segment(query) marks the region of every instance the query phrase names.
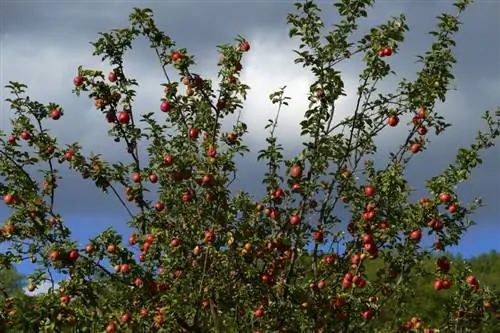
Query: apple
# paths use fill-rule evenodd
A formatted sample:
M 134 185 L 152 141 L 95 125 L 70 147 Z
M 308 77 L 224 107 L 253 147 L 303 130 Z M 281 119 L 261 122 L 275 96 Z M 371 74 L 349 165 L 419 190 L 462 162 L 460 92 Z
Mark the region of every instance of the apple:
M 444 280 L 442 284 L 443 284 L 443 289 L 450 289 L 451 287 L 451 281 L 449 280 Z
M 186 191 L 182 194 L 181 201 L 184 203 L 190 202 L 192 199 L 192 195 L 190 191 Z
M 4 202 L 8 205 L 9 205 L 13 204 L 15 200 L 14 201 L 14 196 L 12 194 L 8 194 L 4 196 Z
M 315 241 L 315 242 L 322 243 L 324 240 L 324 233 L 321 231 L 317 230 L 312 233 L 312 236 Z
M 226 140 L 229 145 L 233 145 L 237 142 L 238 136 L 236 133 L 232 132 L 226 135 Z
M 64 153 L 64 156 L 67 161 L 71 161 L 73 158 L 75 153 L 74 152 L 72 149 L 70 149 Z
M 68 256 L 68 258 L 72 261 L 76 261 L 78 259 L 79 255 L 79 253 L 77 249 L 72 249 L 74 250 L 71 250 Z
M 174 162 L 174 157 L 172 155 L 168 154 L 167 154 L 165 155 L 164 156 L 164 161 L 167 166 L 171 166 Z
M 159 201 L 155 203 L 155 207 L 156 211 L 160 212 L 164 210 L 165 206 L 164 203 L 163 203 Z
M 186 90 L 186 95 L 189 97 L 194 95 L 194 90 L 192 88 L 188 87 Z
M 423 136 L 427 134 L 427 128 L 423 126 L 420 126 L 417 131 L 419 135 Z
M 67 304 L 69 303 L 71 299 L 69 295 L 62 295 L 60 298 L 60 302 L 63 304 Z
M 414 241 L 420 241 L 422 237 L 422 231 L 418 229 L 411 232 L 409 238 Z
M 75 76 L 73 80 L 73 84 L 78 87 L 82 85 L 84 81 L 84 78 L 81 76 Z
M 212 231 L 206 231 L 204 234 L 204 241 L 208 243 L 212 243 L 215 239 L 215 233 Z
M 433 284 L 435 290 L 438 291 L 442 289 L 443 289 L 443 281 L 439 280 L 436 280 Z
M 16 144 L 16 142 L 17 138 L 13 135 L 10 135 L 8 138 L 8 143 L 14 145 L 12 144 Z
M 194 140 L 198 139 L 199 135 L 199 130 L 196 128 L 191 128 L 189 131 L 189 135 L 188 133 L 189 139 Z
M 366 196 L 370 197 L 374 195 L 376 191 L 374 186 L 372 185 L 366 185 L 364 188 L 364 192 Z
M 417 112 L 417 117 L 420 119 L 425 119 L 427 115 L 426 116 L 426 112 L 425 110 L 421 108 L 421 110 L 420 108 Z
M 440 193 L 439 195 L 439 199 L 441 202 L 442 203 L 449 203 L 451 200 L 451 195 L 447 193 Z
M 295 225 L 296 225 L 301 222 L 301 217 L 298 215 L 292 215 L 290 218 L 290 224 Z
M 31 134 L 27 131 L 22 131 L 20 135 L 21 138 L 26 141 L 30 139 L 31 138 Z
M 210 158 L 215 158 L 217 153 L 215 148 L 213 147 L 208 147 L 207 150 L 207 156 L 212 157 Z
M 108 80 L 111 82 L 115 82 L 117 80 L 117 76 L 115 72 L 113 71 L 109 73 L 108 76 Z
M 397 116 L 393 115 L 388 118 L 388 122 L 389 126 L 393 127 L 397 126 L 399 122 L 399 118 Z
M 116 253 L 117 250 L 116 245 L 112 244 L 111 244 L 107 246 L 107 252 L 111 254 L 112 254 Z
M 57 120 L 60 119 L 61 115 L 61 111 L 58 109 L 53 109 L 50 114 L 50 116 L 53 120 Z
M 140 173 L 136 172 L 132 174 L 132 180 L 134 183 L 138 183 L 140 182 L 142 178 Z
M 213 181 L 213 176 L 209 175 L 206 175 L 202 177 L 201 182 L 202 184 L 206 185 L 210 185 Z
M 410 147 L 410 151 L 415 154 L 421 151 L 421 145 L 418 143 L 413 143 Z
M 254 311 L 254 316 L 258 318 L 263 316 L 264 314 L 264 310 L 261 308 L 259 308 Z
M 458 209 L 457 205 L 453 204 L 452 204 L 448 206 L 448 211 L 453 214 L 457 212 L 458 210 Z
M 297 164 L 295 164 L 290 168 L 289 175 L 294 178 L 298 178 L 302 176 L 303 171 L 301 166 Z
M 128 243 L 131 245 L 135 245 L 137 242 L 137 236 L 135 233 L 131 235 L 128 239 Z
M 131 319 L 131 315 L 129 313 L 125 313 L 121 316 L 121 320 L 126 323 L 130 321 Z
M 171 55 L 171 59 L 173 62 L 177 62 L 180 61 L 183 57 L 182 53 L 178 52 L 180 51 L 175 51 L 174 52 L 173 51 Z
M 125 263 L 126 264 L 122 264 L 120 267 L 120 272 L 125 273 L 129 272 L 130 270 L 130 265 Z
M 242 41 L 240 44 L 240 50 L 244 52 L 245 52 L 249 51 L 250 47 L 250 44 L 246 41 Z
M 95 249 L 93 245 L 92 244 L 88 244 L 87 246 L 86 244 L 85 250 L 88 254 L 92 254 L 93 253 Z
M 294 192 L 299 192 L 301 189 L 301 184 L 299 183 L 294 183 L 292 186 L 291 190 Z
M 61 256 L 61 253 L 58 251 L 54 251 L 56 250 L 52 251 L 49 255 L 50 260 L 54 262 L 60 260 Z
M 118 122 L 122 124 L 128 124 L 130 121 L 130 116 L 128 112 L 123 111 L 118 113 Z
M 374 313 L 375 312 L 371 309 L 368 309 L 362 312 L 362 317 L 367 320 L 371 319 L 373 317 Z
M 160 105 L 160 109 L 162 112 L 166 112 L 170 111 L 170 105 L 167 101 L 163 101 Z
M 471 286 L 479 284 L 478 283 L 476 277 L 473 275 L 469 275 L 466 279 L 467 284 L 471 285 Z
M 116 332 L 116 328 L 117 328 L 115 323 L 109 323 L 106 328 L 106 332 L 108 333 L 112 333 Z
M 324 289 L 326 286 L 326 282 L 324 280 L 320 280 L 317 284 L 318 289 Z
M 446 257 L 442 256 L 443 257 L 439 257 L 436 261 L 436 263 L 440 270 L 444 273 L 448 273 L 450 269 L 451 264 L 450 263 Z
M 383 50 L 384 57 L 385 56 L 391 56 L 393 51 L 392 52 L 392 48 L 390 47 L 385 47 Z
M 173 247 L 178 247 L 180 244 L 180 240 L 176 238 L 173 238 L 170 242 L 170 246 Z

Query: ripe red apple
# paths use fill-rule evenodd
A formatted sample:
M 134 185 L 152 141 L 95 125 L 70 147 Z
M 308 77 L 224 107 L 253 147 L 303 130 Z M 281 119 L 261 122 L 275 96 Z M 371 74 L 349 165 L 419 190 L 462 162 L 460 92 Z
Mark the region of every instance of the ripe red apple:
M 417 117 L 420 119 L 425 119 L 427 115 L 426 114 L 425 110 L 421 108 L 421 110 L 420 108 L 417 112 Z
M 123 111 L 118 113 L 118 119 L 119 123 L 124 124 L 128 124 L 130 121 L 130 116 L 128 112 Z
M 22 131 L 20 135 L 20 136 L 22 139 L 27 141 L 28 140 L 31 138 L 31 134 L 27 131 Z
M 131 317 L 129 313 L 124 313 L 121 318 L 122 321 L 126 323 L 130 321 Z
M 106 328 L 106 332 L 108 333 L 112 333 L 116 332 L 116 328 L 117 328 L 115 323 L 109 323 Z
M 392 48 L 390 47 L 385 47 L 383 50 L 384 57 L 385 56 L 391 56 L 393 51 L 392 52 Z
M 194 140 L 198 139 L 199 135 L 199 130 L 196 128 L 191 128 L 189 131 L 189 139 Z
M 258 317 L 262 317 L 264 314 L 264 310 L 261 308 L 259 308 L 254 311 L 254 316 L 260 318 Z
M 427 134 L 427 128 L 423 126 L 420 126 L 417 131 L 419 134 L 419 135 L 423 136 Z
M 418 229 L 411 232 L 409 238 L 414 241 L 420 241 L 422 237 L 422 231 Z
M 210 185 L 213 181 L 213 176 L 209 175 L 204 175 L 201 180 L 201 183 L 205 185 Z
M 240 44 L 240 50 L 244 51 L 245 52 L 249 51 L 250 47 L 250 44 L 246 41 L 242 41 Z
M 72 149 L 70 149 L 64 153 L 64 156 L 67 161 L 71 161 L 73 158 L 75 153 L 74 152 Z
M 363 243 L 367 244 L 372 243 L 373 243 L 374 240 L 372 235 L 368 234 L 365 234 L 363 237 Z
M 167 101 L 163 101 L 160 105 L 160 109 L 162 112 L 166 112 L 170 111 L 170 105 Z
M 294 192 L 299 192 L 301 190 L 301 186 L 300 183 L 294 183 L 292 186 L 291 190 Z
M 421 145 L 418 143 L 413 143 L 410 147 L 411 152 L 415 154 L 421 151 Z
M 115 72 L 113 71 L 109 73 L 108 76 L 108 80 L 111 82 L 115 82 L 117 80 L 117 76 Z
M 215 158 L 217 153 L 215 148 L 213 147 L 208 147 L 207 150 L 207 156 L 212 157 L 210 158 Z
M 374 195 L 376 190 L 375 191 L 375 187 L 372 185 L 366 185 L 364 188 L 364 192 L 366 196 L 370 197 Z
M 54 262 L 60 260 L 61 256 L 61 253 L 58 251 L 52 251 L 49 255 L 50 260 Z
M 12 194 L 8 194 L 4 196 L 4 202 L 8 205 L 10 205 L 14 203 L 14 196 Z
M 457 212 L 458 210 L 458 209 L 457 205 L 453 204 L 452 204 L 448 206 L 448 211 L 453 214 Z
M 170 246 L 175 247 L 179 246 L 180 244 L 180 240 L 176 238 L 173 238 L 170 242 Z
M 72 249 L 74 250 L 71 250 L 68 256 L 68 258 L 72 261 L 76 261 L 78 259 L 79 255 L 79 253 L 77 249 Z
M 71 299 L 69 295 L 62 295 L 60 298 L 60 302 L 63 304 L 67 304 L 69 303 Z
M 116 245 L 112 244 L 111 244 L 107 246 L 107 252 L 111 254 L 112 254 L 116 253 L 117 250 Z
M 149 177 L 148 177 L 151 183 L 156 183 L 158 181 L 158 177 L 154 174 L 150 174 Z
M 16 144 L 17 139 L 14 135 L 10 135 L 8 138 L 8 143 L 11 144 Z
M 472 285 L 476 285 L 477 284 L 477 280 L 475 276 L 473 275 L 471 275 L 466 278 L 467 285 L 468 284 L 472 286 Z
M 192 195 L 190 191 L 186 191 L 182 194 L 181 201 L 184 203 L 190 202 L 192 199 Z
M 443 282 L 440 280 L 436 280 L 433 285 L 435 290 L 439 291 L 439 290 L 443 289 Z
M 141 180 L 142 179 L 141 174 L 136 172 L 137 173 L 133 173 L 132 176 L 132 181 L 136 183 L 139 183 Z
M 206 231 L 204 234 L 204 238 L 205 242 L 210 243 L 212 243 L 215 239 L 215 233 L 212 231 Z
M 451 287 L 451 281 L 449 280 L 444 280 L 443 283 L 443 289 L 450 289 Z
M 186 95 L 189 97 L 194 95 L 194 90 L 192 88 L 188 87 L 186 90 Z
M 50 114 L 50 116 L 53 120 L 57 120 L 60 119 L 61 115 L 61 111 L 58 109 L 53 109 Z
M 388 118 L 388 122 L 389 126 L 393 127 L 397 126 L 399 122 L 399 118 L 398 117 L 393 115 Z
M 292 215 L 290 218 L 290 224 L 295 225 L 296 225 L 301 222 L 301 217 L 298 215 Z
M 130 265 L 126 263 L 124 265 L 123 263 L 120 267 L 120 272 L 125 273 L 129 272 L 130 270 Z
M 84 78 L 81 76 L 76 76 L 75 78 L 74 76 L 73 82 L 76 87 L 77 85 L 77 87 L 82 85 L 84 81 Z
M 364 311 L 363 310 L 362 317 L 367 320 L 372 318 L 374 314 L 374 311 L 372 309 L 368 309 Z
M 326 286 L 326 282 L 324 280 L 320 280 L 317 285 L 318 289 L 324 289 Z
M 321 243 L 324 241 L 324 233 L 321 231 L 317 230 L 313 232 L 312 235 L 313 238 L 316 242 Z
M 177 62 L 181 60 L 183 56 L 179 51 L 173 51 L 171 55 L 171 59 L 173 62 Z
M 439 200 L 443 203 L 449 203 L 451 200 L 451 195 L 447 193 L 440 193 L 439 196 Z
M 172 165 L 174 161 L 174 157 L 172 155 L 168 154 L 164 155 L 164 161 L 167 166 L 171 166 Z
M 298 178 L 302 176 L 302 167 L 300 165 L 296 164 L 290 168 L 289 175 L 294 178 Z
M 156 211 L 160 212 L 164 210 L 165 206 L 164 203 L 163 203 L 159 201 L 155 203 L 155 207 Z
M 448 273 L 451 265 L 447 258 L 443 256 L 444 257 L 439 257 L 436 261 L 436 263 L 440 270 L 444 273 Z
M 128 243 L 131 245 L 135 245 L 137 242 L 137 236 L 136 234 L 132 234 L 128 239 Z

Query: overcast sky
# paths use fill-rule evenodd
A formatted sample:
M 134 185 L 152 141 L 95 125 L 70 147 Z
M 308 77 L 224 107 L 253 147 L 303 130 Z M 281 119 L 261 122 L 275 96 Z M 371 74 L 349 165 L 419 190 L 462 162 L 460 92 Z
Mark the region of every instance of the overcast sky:
M 312 75 L 293 63 L 295 42 L 287 37 L 286 14 L 293 10 L 292 1 L 188 1 L 28 1 L 0 0 L 1 8 L 0 71 L 2 88 L 11 79 L 29 85 L 29 96 L 44 103 L 54 101 L 62 105 L 66 112 L 63 118 L 51 126 L 65 144 L 79 140 L 90 151 L 102 153 L 113 161 L 124 157 L 123 147 L 115 144 L 105 134 L 108 127 L 86 96 L 78 98 L 71 93 L 72 81 L 78 65 L 108 71 L 112 68 L 93 57 L 90 42 L 95 40 L 98 32 L 127 26 L 128 15 L 133 7 L 151 7 L 154 11 L 159 27 L 176 40 L 179 47 L 186 47 L 197 59 L 199 72 L 208 77 L 214 77 L 218 56 L 215 45 L 230 42 L 239 34 L 246 36 L 252 48 L 243 62 L 243 81 L 252 87 L 242 115 L 251 132 L 247 142 L 253 150 L 262 145 L 265 133 L 262 129 L 275 110 L 268 100 L 269 94 L 284 85 L 288 86 L 287 92 L 293 99 L 290 107 L 285 110 L 278 131 L 281 140 L 291 151 L 300 144 L 298 123 L 307 105 L 306 96 Z M 415 159 L 410 171 L 410 181 L 420 183 L 439 172 L 451 161 L 458 147 L 470 143 L 481 124 L 481 115 L 484 110 L 495 108 L 499 104 L 500 88 L 500 1 L 478 1 L 464 14 L 462 30 L 457 37 L 456 55 L 458 62 L 455 70 L 457 91 L 450 93 L 448 101 L 438 109 L 455 125 L 427 151 Z M 452 6 L 450 1 L 413 1 L 380 1 L 360 27 L 363 31 L 402 12 L 407 16 L 410 30 L 399 54 L 389 60 L 399 74 L 411 78 L 418 69 L 414 56 L 426 51 L 431 40 L 427 32 L 433 28 L 436 15 Z M 127 217 L 117 201 L 111 197 L 107 198 L 90 184 L 69 175 L 59 189 L 58 206 L 82 242 L 110 225 L 125 231 L 124 221 Z M 467 199 L 481 194 L 486 205 L 475 217 L 478 224 L 464 239 L 457 251 L 472 255 L 493 249 L 500 250 L 500 204 L 499 148 L 483 155 L 486 164 L 476 170 L 470 182 L 459 190 Z M 153 53 L 140 41 L 127 58 L 127 72 L 139 80 L 137 107 L 145 112 L 156 111 L 161 97 L 163 77 Z M 345 114 L 352 112 L 354 93 L 361 68 L 355 61 L 341 67 L 349 95 L 340 102 Z M 247 159 L 240 167 L 239 185 L 256 192 L 255 180 L 263 171 Z M 330 1 L 320 1 L 324 8 L 327 24 L 333 23 L 337 19 Z M 0 118 L 0 129 L 8 129 L 9 110 L 3 102 Z M 394 132 L 380 139 L 386 150 L 394 147 Z M 8 212 L 0 206 L 0 219 L 4 219 Z M 7 97 L 2 89 L 2 101 Z M 383 88 L 390 88 L 388 81 Z M 384 155 L 376 157 L 383 160 Z

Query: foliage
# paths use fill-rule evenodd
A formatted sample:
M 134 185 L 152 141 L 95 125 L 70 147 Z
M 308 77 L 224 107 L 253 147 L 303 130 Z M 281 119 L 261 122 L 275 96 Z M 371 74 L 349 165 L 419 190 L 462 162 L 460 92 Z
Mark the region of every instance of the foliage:
M 10 249 L 0 254 L 2 269 L 29 259 L 37 268 L 28 278 L 33 288 L 47 281 L 53 283 L 53 270 L 67 277 L 57 289 L 40 295 L 29 305 L 13 297 L 3 305 L 2 323 L 25 332 L 266 332 L 371 332 L 377 328 L 387 331 L 411 329 L 427 332 L 479 332 L 492 324 L 492 313 L 484 304 L 496 295 L 473 275 L 468 265 L 442 259 L 431 267 L 422 263 L 436 252 L 456 244 L 473 223 L 469 217 L 481 204 L 480 199 L 462 203 L 455 190 L 482 161 L 479 153 L 494 146 L 500 131 L 500 110 L 483 114 L 487 127 L 469 147 L 459 149 L 455 161 L 425 184 L 427 194 L 416 202 L 410 198 L 415 189 L 406 179 L 406 171 L 414 155 L 424 152 L 432 140 L 431 130 L 438 136 L 450 126 L 439 113 L 439 103 L 444 103 L 452 78 L 454 36 L 460 28 L 459 17 L 471 1 L 456 0 L 456 14 L 440 14 L 430 50 L 418 58 L 422 66 L 414 80 L 401 79 L 394 93 L 377 94 L 377 85 L 394 72 L 386 59 L 396 54 L 408 28 L 403 14 L 375 27 L 359 40 L 351 40 L 361 18 L 367 16 L 373 0 L 343 0 L 334 4 L 343 19 L 324 34 L 319 6 L 313 1 L 296 3 L 296 13 L 289 14 L 290 36 L 301 40 L 295 62 L 309 69 L 317 80 L 310 86 L 309 105 L 300 124 L 304 145 L 299 155 L 287 160 L 275 131 L 282 109 L 294 101 L 286 95 L 285 87 L 269 96 L 277 108 L 276 118 L 269 120 L 267 144 L 257 158 L 269 167 L 263 180 L 267 193 L 256 199 L 243 190 L 234 193 L 229 187 L 237 174 L 235 157 L 249 152 L 243 141 L 249 129 L 238 117 L 231 130 L 222 129 L 221 119 L 241 112 L 249 87 L 240 81 L 241 61 L 251 45 L 239 36 L 236 45 L 220 45 L 218 88 L 201 74 L 190 72 L 195 59 L 157 28 L 150 9 L 135 9 L 130 16 L 130 27 L 99 34 L 94 53 L 113 67 L 107 76 L 101 71 L 78 67 L 73 92 L 87 95 L 110 124 L 109 135 L 127 150 L 131 162 L 109 163 L 100 155 L 84 156 L 79 142 L 64 146 L 46 130 L 46 122 L 61 119 L 65 112 L 61 104 L 32 101 L 26 94 L 27 86 L 13 81 L 7 86 L 12 96 L 7 100 L 15 114 L 10 133 L 0 133 L 0 191 L 11 210 L 0 238 Z M 93 238 L 83 247 L 76 243 L 54 204 L 56 190 L 61 178 L 57 164 L 79 173 L 103 191 L 117 197 L 130 216 L 128 224 L 137 231 L 125 241 L 111 228 Z M 123 57 L 138 37 L 145 37 L 158 57 L 166 81 L 158 112 L 139 114 L 134 103 L 138 82 L 126 74 Z M 423 327 L 414 319 L 410 327 L 400 327 L 407 303 L 419 276 L 427 276 L 431 270 L 436 274 L 434 288 L 447 290 L 448 297 L 439 299 L 445 311 L 433 327 Z M 338 64 L 362 54 L 364 66 L 359 78 L 356 109 L 344 119 L 339 118 L 336 101 L 346 93 Z M 407 135 L 382 168 L 375 167 L 376 136 L 410 116 Z M 42 185 L 26 169 L 31 165 L 44 166 Z M 347 228 L 337 215 L 342 206 L 351 213 Z M 434 246 L 428 249 L 421 242 L 425 231 L 435 238 Z M 172 71 L 179 73 L 180 83 L 170 77 Z M 394 309 L 388 316 L 385 306 Z

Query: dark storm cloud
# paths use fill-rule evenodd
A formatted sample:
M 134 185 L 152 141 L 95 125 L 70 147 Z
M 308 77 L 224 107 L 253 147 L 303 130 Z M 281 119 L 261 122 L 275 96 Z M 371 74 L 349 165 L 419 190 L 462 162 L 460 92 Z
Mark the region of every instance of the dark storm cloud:
M 91 56 L 92 49 L 88 42 L 95 40 L 97 32 L 127 25 L 127 17 L 133 7 L 149 7 L 154 10 L 158 26 L 196 56 L 201 66 L 216 63 L 215 45 L 232 41 L 238 33 L 254 39 L 245 69 L 251 72 L 249 85 L 263 97 L 271 92 L 263 89 L 274 89 L 289 82 L 280 81 L 301 78 L 296 72 L 282 76 L 275 75 L 283 60 L 292 58 L 291 47 L 287 40 L 286 14 L 292 9 L 292 1 L 167 1 L 159 2 L 61 1 L 3 1 L 1 5 L 2 60 L 0 72 L 2 86 L 9 80 L 17 80 L 30 85 L 30 96 L 43 102 L 56 101 L 64 106 L 66 113 L 62 120 L 51 126 L 63 142 L 82 141 L 88 149 L 103 153 L 112 160 L 122 159 L 125 155 L 122 146 L 114 144 L 106 136 L 107 125 L 85 97 L 76 98 L 70 94 L 70 83 L 79 63 L 89 68 L 110 69 Z M 451 94 L 448 102 L 439 108 L 455 125 L 433 148 L 414 161 L 410 171 L 411 178 L 421 181 L 443 169 L 452 159 L 458 145 L 468 145 L 480 124 L 480 112 L 498 105 L 500 81 L 500 40 L 489 38 L 500 31 L 498 16 L 500 5 L 494 2 L 478 1 L 463 17 L 464 24 L 457 38 L 456 56 L 458 61 L 455 72 L 458 91 Z M 434 28 L 436 15 L 450 6 L 449 2 L 394 1 L 377 3 L 373 16 L 361 25 L 361 31 L 403 11 L 409 19 L 410 31 L 398 57 L 391 60 L 399 74 L 411 76 L 420 67 L 412 62 L 414 55 L 426 51 L 431 40 L 425 32 Z M 64 213 L 94 215 L 112 214 L 121 209 L 115 199 L 107 199 L 88 182 L 84 182 L 76 176 L 68 176 L 59 190 L 58 202 Z M 145 45 L 140 43 L 128 58 L 130 74 L 138 78 L 140 83 L 137 105 L 145 111 L 157 110 L 160 96 L 159 83 L 163 81 L 155 57 Z M 497 220 L 500 212 L 494 201 L 499 197 L 500 180 L 497 171 L 500 167 L 498 151 L 491 150 L 485 157 L 485 165 L 473 175 L 473 182 L 464 186 L 467 196 L 484 195 L 487 206 L 479 214 L 484 223 Z M 263 169 L 249 163 L 241 163 L 241 172 L 237 184 L 253 192 L 261 188 L 252 180 L 261 176 Z M 295 111 L 286 115 L 285 124 L 279 130 L 289 144 L 298 146 L 295 124 L 301 119 L 303 110 Z M 250 124 L 260 126 L 260 120 L 269 117 L 259 115 L 266 102 L 250 98 L 247 104 L 251 116 L 246 116 Z M 349 84 L 355 84 L 361 67 L 356 63 L 344 71 Z M 327 1 L 321 3 L 325 9 L 327 25 L 333 23 L 336 16 Z M 260 131 L 252 137 L 252 145 L 263 142 L 264 132 Z M 7 127 L 5 109 L 1 109 L 0 128 Z M 307 92 L 296 89 L 292 91 L 294 99 Z M 351 113 L 352 104 L 348 99 L 345 105 Z M 386 135 L 382 142 L 390 144 L 390 137 Z

